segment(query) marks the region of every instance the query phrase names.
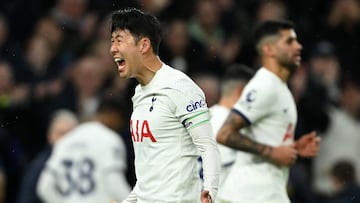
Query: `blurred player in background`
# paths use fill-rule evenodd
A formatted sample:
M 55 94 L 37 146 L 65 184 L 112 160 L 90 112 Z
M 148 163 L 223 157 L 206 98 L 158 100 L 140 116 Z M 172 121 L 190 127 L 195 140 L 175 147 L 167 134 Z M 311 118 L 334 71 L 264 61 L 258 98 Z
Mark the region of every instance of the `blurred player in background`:
M 198 202 L 207 203 L 216 198 L 218 187 L 219 172 L 220 164 L 218 151 L 210 122 L 210 116 L 203 91 L 187 76 L 183 73 L 163 63 L 158 56 L 158 50 L 161 37 L 161 29 L 160 22 L 153 16 L 136 9 L 126 9 L 113 12 L 111 27 L 111 51 L 117 66 L 121 78 L 135 78 L 139 83 L 132 98 L 133 108 L 130 123 L 131 133 L 134 145 L 135 161 L 135 168 L 137 181 L 130 195 L 122 203 L 187 202 L 194 203 Z M 200 153 L 203 161 L 204 177 L 203 191 L 201 192 L 201 182 L 199 177 L 197 159 Z
M 123 199 L 130 193 L 130 188 L 126 180 L 126 150 L 120 135 L 115 132 L 119 128 L 123 105 L 116 98 L 104 98 L 100 103 L 95 116 L 94 120 L 81 124 L 63 137 L 55 146 L 52 155 L 46 164 L 46 168 L 42 173 L 37 188 L 38 194 L 43 201 L 47 203 L 68 203 L 72 202 L 81 203 L 92 203 L 109 202 L 115 198 Z
M 64 109 L 60 109 L 55 112 L 49 125 L 47 136 L 47 141 L 48 145 L 42 150 L 30 164 L 26 170 L 22 181 L 18 197 L 18 203 L 42 203 L 38 196 L 36 192 L 36 187 L 40 175 L 45 166 L 45 165 L 51 154 L 54 145 L 67 133 L 78 125 L 78 119 L 74 113 L 70 111 Z
M 214 133 L 216 134 L 225 121 L 231 110 L 233 106 L 239 98 L 246 84 L 254 74 L 254 70 L 247 66 L 242 64 L 233 64 L 227 68 L 224 75 L 221 79 L 220 83 L 221 90 L 221 94 L 219 102 L 210 108 L 211 119 L 211 123 L 213 128 Z M 220 152 L 221 162 L 220 185 L 219 189 L 221 190 L 221 186 L 228 174 L 235 160 L 236 150 L 228 147 L 218 143 L 218 147 Z
M 241 96 L 234 106 L 230 114 L 217 134 L 217 142 L 244 152 L 238 152 L 235 163 L 223 185 L 219 196 L 220 202 L 243 203 L 289 203 L 286 187 L 289 174 L 289 167 L 295 162 L 298 155 L 304 157 L 313 157 L 318 153 L 319 140 L 314 131 L 302 136 L 299 140 L 294 141 L 294 131 L 297 119 L 297 112 L 294 100 L 287 84 L 290 74 L 300 65 L 302 45 L 298 42 L 292 22 L 278 20 L 280 21 L 265 21 L 257 27 L 255 34 L 255 43 L 261 60 L 262 66 L 245 87 Z

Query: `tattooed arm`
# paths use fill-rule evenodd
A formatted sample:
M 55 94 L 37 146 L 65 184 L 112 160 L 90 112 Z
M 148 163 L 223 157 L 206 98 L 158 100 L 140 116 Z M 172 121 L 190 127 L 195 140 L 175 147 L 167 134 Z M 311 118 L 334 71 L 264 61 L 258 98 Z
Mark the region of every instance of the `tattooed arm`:
M 269 159 L 276 164 L 281 165 L 291 165 L 295 162 L 297 155 L 294 144 L 287 146 L 283 145 L 275 147 L 259 143 L 240 133 L 240 129 L 248 125 L 247 121 L 240 115 L 232 110 L 225 122 L 216 135 L 216 139 L 218 143 L 225 145 L 234 149 L 240 150 L 246 152 L 252 153 L 263 157 Z

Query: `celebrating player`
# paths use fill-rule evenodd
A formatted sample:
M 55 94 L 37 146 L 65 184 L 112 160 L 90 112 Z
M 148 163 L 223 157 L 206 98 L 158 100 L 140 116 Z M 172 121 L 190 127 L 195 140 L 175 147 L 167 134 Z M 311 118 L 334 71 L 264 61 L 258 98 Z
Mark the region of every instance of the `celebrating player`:
M 219 154 L 210 123 L 209 111 L 202 90 L 185 74 L 163 63 L 157 55 L 161 33 L 160 24 L 156 17 L 136 9 L 130 8 L 114 12 L 112 16 L 111 31 L 111 53 L 116 63 L 121 78 L 135 78 L 139 83 L 132 98 L 133 104 L 133 110 L 130 122 L 130 128 L 134 146 L 135 158 L 135 168 L 137 181 L 131 193 L 123 202 L 127 203 L 140 202 L 144 203 L 163 202 L 171 203 L 180 202 L 198 202 L 207 203 L 216 198 L 219 175 Z M 197 162 L 199 151 L 202 157 L 204 172 L 203 192 L 201 192 L 201 183 L 198 173 L 198 166 Z
M 298 42 L 293 24 L 287 21 L 265 21 L 257 27 L 255 35 L 256 48 L 260 56 L 263 67 L 260 68 L 246 86 L 240 98 L 234 106 L 232 111 L 217 134 L 217 142 L 242 151 L 238 153 L 233 167 L 224 183 L 219 196 L 220 202 L 245 203 L 286 203 L 290 202 L 286 190 L 289 166 L 295 162 L 298 155 L 304 157 L 311 157 L 316 155 L 318 151 L 319 139 L 314 131 L 302 136 L 299 141 L 294 141 L 294 131 L 297 119 L 297 112 L 295 103 L 287 84 L 290 74 L 300 65 L 302 45 Z

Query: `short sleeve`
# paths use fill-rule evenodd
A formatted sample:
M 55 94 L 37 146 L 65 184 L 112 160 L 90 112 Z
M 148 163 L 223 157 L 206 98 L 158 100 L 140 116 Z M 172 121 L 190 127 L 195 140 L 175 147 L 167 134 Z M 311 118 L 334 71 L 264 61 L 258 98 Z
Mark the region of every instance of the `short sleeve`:
M 175 115 L 187 130 L 191 130 L 194 127 L 206 122 L 210 122 L 210 115 L 209 111 L 204 94 L 200 88 L 195 87 L 191 88 L 191 86 L 182 90 L 176 89 L 172 89 L 169 93 L 169 97 L 173 104 L 173 110 Z
M 275 103 L 277 99 L 274 91 L 272 90 L 273 86 L 269 85 L 270 86 L 262 85 L 256 85 L 256 83 L 249 83 L 244 89 L 242 94 L 238 101 L 237 101 L 233 107 L 233 111 L 241 115 L 249 124 L 253 123 L 262 118 L 266 116 L 271 112 L 273 104 Z

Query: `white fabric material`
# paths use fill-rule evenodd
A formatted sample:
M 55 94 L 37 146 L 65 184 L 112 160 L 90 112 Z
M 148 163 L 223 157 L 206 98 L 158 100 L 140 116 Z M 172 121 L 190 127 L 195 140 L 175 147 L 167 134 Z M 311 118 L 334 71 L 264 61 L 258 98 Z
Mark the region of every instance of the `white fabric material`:
M 220 163 L 216 155 L 217 152 L 215 140 L 208 138 L 213 136 L 211 131 L 201 131 L 196 129 L 209 123 L 209 113 L 205 101 L 205 96 L 201 89 L 187 76 L 183 73 L 164 64 L 160 70 L 158 70 L 151 82 L 145 86 L 137 86 L 133 98 L 133 112 L 131 117 L 130 126 L 134 145 L 135 157 L 135 167 L 137 179 L 137 185 L 133 190 L 138 202 L 150 203 L 151 202 L 187 202 L 192 203 L 199 202 L 202 187 L 198 171 L 198 164 L 197 160 L 200 152 L 204 155 L 203 159 L 207 162 L 210 160 L 209 156 L 214 156 L 211 163 L 205 163 L 205 187 L 208 188 L 211 195 L 216 195 L 218 168 L 212 166 Z
M 285 83 L 279 79 L 276 75 L 264 68 L 260 68 L 246 86 L 239 100 L 234 106 L 234 110 L 250 122 L 250 126 L 243 129 L 245 135 L 258 142 L 273 146 L 277 146 L 292 143 L 294 138 L 294 129 L 296 124 L 297 118 L 296 106 L 290 91 Z M 286 186 L 288 179 L 288 168 L 276 166 L 268 162 L 259 156 L 244 152 L 238 151 L 236 157 L 236 161 L 222 187 L 219 193 L 219 199 L 235 203 L 262 203 L 267 202 L 288 203 L 289 199 L 287 195 Z
M 115 199 L 123 199 L 129 194 L 130 189 L 125 177 L 126 163 L 126 153 L 124 144 L 119 135 L 97 122 L 89 122 L 80 125 L 62 138 L 56 145 L 51 156 L 46 164 L 46 168 L 42 173 L 39 180 L 37 188 L 38 194 L 45 202 L 51 203 L 75 202 L 80 203 L 84 202 L 89 203 L 109 202 Z
M 216 142 L 213 136 L 211 136 L 213 133 L 212 128 L 210 122 L 207 122 L 194 128 L 189 132 L 195 144 L 200 152 L 202 158 L 203 168 L 203 174 L 205 178 L 204 181 L 204 190 L 208 190 L 212 198 L 215 199 L 217 194 L 219 181 L 220 161 L 220 157 Z
M 221 144 L 218 144 L 218 148 L 220 153 L 221 165 L 220 175 L 219 188 L 220 189 L 229 172 L 231 168 L 235 161 L 237 151 L 231 148 Z M 215 135 L 216 135 L 219 130 L 224 123 L 230 112 L 230 109 L 227 108 L 223 106 L 216 104 L 210 108 L 211 122 L 212 127 Z

